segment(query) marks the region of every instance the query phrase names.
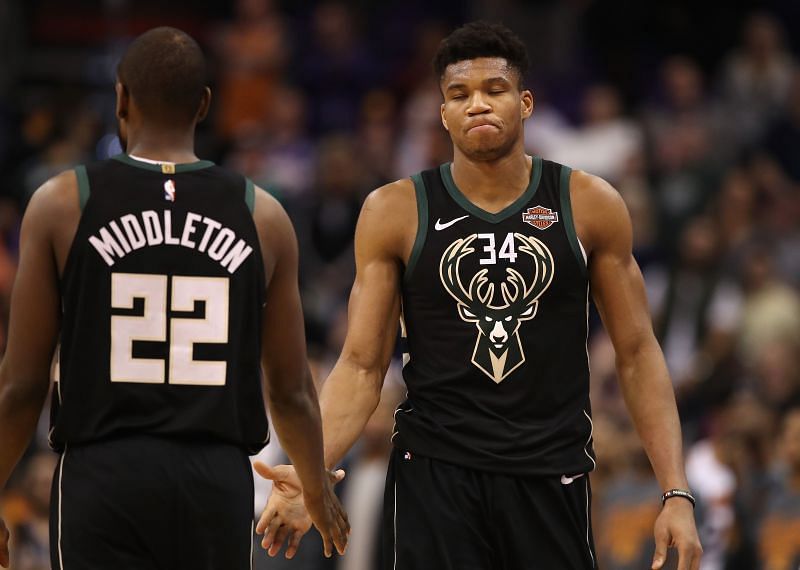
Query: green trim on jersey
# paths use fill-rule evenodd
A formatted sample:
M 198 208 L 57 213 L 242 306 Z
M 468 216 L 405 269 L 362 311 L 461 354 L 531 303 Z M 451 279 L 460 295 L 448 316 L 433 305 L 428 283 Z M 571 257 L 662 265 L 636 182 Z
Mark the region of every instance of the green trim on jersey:
M 90 187 L 86 168 L 84 165 L 80 165 L 75 168 L 78 183 L 79 201 L 79 207 L 82 212 L 90 196 Z
M 171 172 L 166 171 L 163 164 L 154 164 L 137 160 L 123 153 L 113 156 L 112 158 L 128 165 L 143 169 L 168 174 L 194 171 L 210 167 L 214 165 L 213 161 L 201 160 L 191 163 L 174 164 Z
M 252 180 L 248 178 L 245 178 L 246 182 L 245 195 L 245 201 L 251 216 L 254 212 L 254 207 L 255 195 L 254 184 Z
M 452 176 L 451 163 L 445 163 L 440 166 L 440 171 L 445 187 L 452 198 L 466 211 L 478 218 L 491 223 L 499 223 L 513 215 L 534 196 L 538 188 L 542 173 L 542 158 L 535 155 L 532 159 L 532 165 L 530 181 L 528 186 L 524 193 L 511 204 L 499 212 L 491 213 L 484 210 L 470 202 L 458 188 Z
M 565 230 L 571 247 L 581 269 L 581 273 L 585 278 L 588 274 L 586 262 L 583 257 L 573 219 L 570 194 L 570 176 L 573 169 L 562 165 L 560 175 L 560 199 L 562 216 Z
M 418 218 L 418 227 L 413 247 L 406 268 L 404 276 L 404 281 L 408 282 L 411 278 L 413 272 L 421 253 L 426 239 L 428 228 L 428 207 L 427 194 L 421 172 L 411 176 L 415 190 Z

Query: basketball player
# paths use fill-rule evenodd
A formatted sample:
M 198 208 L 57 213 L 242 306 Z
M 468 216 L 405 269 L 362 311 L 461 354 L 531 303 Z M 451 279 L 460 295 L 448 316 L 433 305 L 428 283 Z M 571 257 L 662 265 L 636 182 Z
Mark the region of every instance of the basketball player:
M 268 430 L 259 372 L 263 365 L 272 416 L 283 447 L 294 462 L 306 493 L 305 504 L 324 540 L 326 556 L 344 549 L 349 524 L 332 490 L 333 475 L 324 470 L 319 407 L 307 365 L 297 279 L 297 248 L 291 223 L 278 203 L 243 177 L 197 158 L 193 152 L 195 126 L 208 112 L 210 98 L 201 49 L 187 34 L 172 28 L 156 28 L 135 39 L 119 64 L 116 91 L 120 137 L 127 154 L 66 172 L 47 182 L 32 198 L 23 222 L 19 269 L 13 294 L 8 348 L 0 370 L 0 484 L 4 484 L 32 434 L 49 386 L 51 355 L 60 339 L 60 376 L 53 393 L 51 441 L 60 456 L 53 487 L 51 523 L 51 557 L 53 569 L 251 569 L 253 480 L 248 456 L 267 444 Z M 5 528 L 0 543 L 0 564 L 10 564 Z
M 406 343 L 404 375 L 409 395 L 395 413 L 394 449 L 385 486 L 384 568 L 453 570 L 588 569 L 596 566 L 590 523 L 589 472 L 595 467 L 586 347 L 588 295 L 591 291 L 616 349 L 621 389 L 664 494 L 655 529 L 656 548 L 652 568 L 662 568 L 669 547 L 676 547 L 680 570 L 698 569 L 701 552 L 683 466 L 679 419 L 664 359 L 652 332 L 641 274 L 631 252 L 631 223 L 620 195 L 603 179 L 524 153 L 523 121 L 531 116 L 535 99 L 521 84 L 528 60 L 523 43 L 504 26 L 473 22 L 457 30 L 442 42 L 434 61 L 443 96 L 441 119 L 454 144 L 454 161 L 377 189 L 365 201 L 355 236 L 357 274 L 350 301 L 348 333 L 342 355 L 324 385 L 321 396 L 326 465 L 335 465 L 355 441 L 376 405 L 394 344 L 395 323 L 400 316 Z M 300 485 L 291 467 L 266 468 L 256 468 L 278 483 L 257 527 L 272 555 L 292 533 L 291 549 L 309 522 L 298 515 Z

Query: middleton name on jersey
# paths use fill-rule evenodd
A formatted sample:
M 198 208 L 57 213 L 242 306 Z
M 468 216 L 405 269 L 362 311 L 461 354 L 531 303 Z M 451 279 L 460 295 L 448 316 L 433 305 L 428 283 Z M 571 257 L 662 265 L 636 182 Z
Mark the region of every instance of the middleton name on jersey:
M 188 212 L 181 228 L 173 228 L 172 210 L 164 210 L 159 213 L 152 209 L 136 214 L 127 214 L 101 227 L 97 234 L 89 236 L 88 240 L 97 251 L 108 266 L 114 266 L 115 258 L 120 259 L 132 251 L 150 246 L 167 245 L 177 245 L 203 252 L 233 274 L 252 252 L 252 248 L 243 239 L 238 238 L 235 232 L 214 219 L 192 212 Z

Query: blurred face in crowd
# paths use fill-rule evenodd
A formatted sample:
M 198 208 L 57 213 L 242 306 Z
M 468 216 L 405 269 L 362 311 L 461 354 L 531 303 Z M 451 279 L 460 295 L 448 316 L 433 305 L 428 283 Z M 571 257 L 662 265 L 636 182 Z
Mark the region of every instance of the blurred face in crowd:
M 800 408 L 796 408 L 788 413 L 784 421 L 783 430 L 783 441 L 786 460 L 794 472 L 800 472 Z
M 523 120 L 531 116 L 534 101 L 532 93 L 527 90 L 521 90 L 519 72 L 510 66 L 504 58 L 490 57 L 459 61 L 448 65 L 440 81 L 440 87 L 444 96 L 441 112 L 442 121 L 457 149 L 469 159 L 477 161 L 492 161 L 507 155 L 515 146 L 523 144 Z

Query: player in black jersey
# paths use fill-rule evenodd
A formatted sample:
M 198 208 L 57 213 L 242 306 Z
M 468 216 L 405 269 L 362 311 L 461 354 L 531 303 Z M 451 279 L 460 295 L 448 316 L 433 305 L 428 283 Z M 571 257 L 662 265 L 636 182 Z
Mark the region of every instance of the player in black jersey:
M 389 468 L 384 505 L 384 568 L 406 570 L 580 570 L 596 567 L 590 524 L 590 492 L 587 475 L 594 467 L 586 342 L 589 288 L 616 349 L 619 377 L 624 397 L 664 493 L 663 509 L 655 524 L 656 551 L 652 568 L 662 568 L 669 545 L 677 549 L 680 570 L 698 569 L 701 552 L 682 460 L 680 425 L 670 380 L 650 322 L 641 274 L 632 255 L 631 222 L 619 194 L 600 178 L 524 153 L 523 122 L 533 113 L 534 95 L 520 84 L 528 61 L 524 46 L 506 27 L 478 22 L 461 27 L 442 42 L 434 63 L 444 98 L 440 115 L 454 145 L 454 161 L 380 188 L 366 198 L 355 235 L 357 274 L 350 301 L 348 334 L 341 357 L 323 387 L 321 398 L 326 464 L 334 465 L 356 440 L 377 402 L 395 341 L 395 323 L 400 316 L 407 346 L 403 371 L 409 395 L 395 413 L 394 451 Z M 282 489 L 299 485 L 290 466 L 279 468 L 273 476 L 281 481 L 258 525 L 273 553 L 283 539 L 282 528 L 303 531 Z
M 23 221 L 19 268 L 13 293 L 8 347 L 0 369 L 0 485 L 4 485 L 33 432 L 50 384 L 50 363 L 58 340 L 60 374 L 53 393 L 51 443 L 61 455 L 54 479 L 51 524 L 51 557 L 53 569 L 195 569 L 240 570 L 252 567 L 252 469 L 247 456 L 260 450 L 268 441 L 261 368 L 273 420 L 284 448 L 296 463 L 306 492 L 305 506 L 323 538 L 326 556 L 345 547 L 348 529 L 347 519 L 331 488 L 336 475 L 324 469 L 319 407 L 307 363 L 297 279 L 297 248 L 292 225 L 278 202 L 244 178 L 194 156 L 194 127 L 206 115 L 210 101 L 202 51 L 188 35 L 173 28 L 156 28 L 135 39 L 119 64 L 116 88 L 120 137 L 127 154 L 66 172 L 48 181 L 32 198 Z M 0 524 L 0 565 L 9 565 L 8 531 Z

